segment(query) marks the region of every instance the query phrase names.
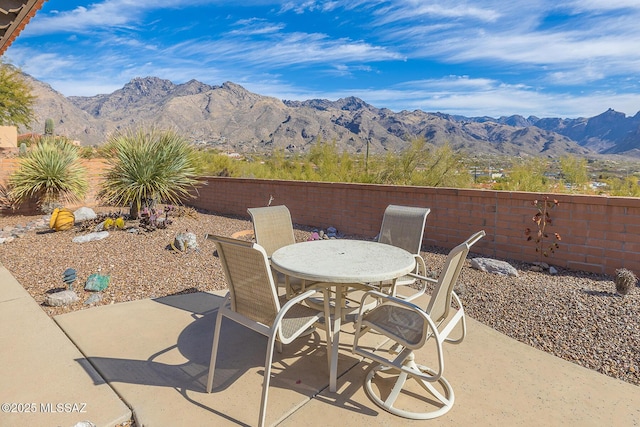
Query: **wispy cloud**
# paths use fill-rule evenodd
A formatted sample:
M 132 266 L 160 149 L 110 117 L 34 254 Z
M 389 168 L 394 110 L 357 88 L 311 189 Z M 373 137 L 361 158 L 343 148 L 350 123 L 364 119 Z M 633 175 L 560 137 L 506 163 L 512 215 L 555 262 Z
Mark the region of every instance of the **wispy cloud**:
M 90 94 L 91 90 L 119 87 L 134 77 L 153 75 L 180 83 L 194 78 L 213 85 L 229 79 L 261 94 L 290 99 L 324 98 L 335 99 L 353 94 L 377 106 L 396 110 L 417 108 L 469 114 L 594 114 L 609 107 L 632 114 L 640 108 L 640 31 L 640 2 L 636 0 L 571 0 L 567 2 L 518 0 L 325 0 L 247 0 L 231 6 L 226 0 L 159 0 L 151 3 L 134 0 L 98 0 L 82 7 L 47 2 L 6 54 L 8 59 L 65 94 Z
M 277 68 L 305 64 L 324 64 L 395 60 L 404 59 L 401 55 L 382 47 L 376 46 L 360 41 L 354 41 L 347 39 L 332 39 L 325 34 L 287 33 L 265 40 L 247 40 L 241 41 L 228 39 L 213 41 L 194 40 L 183 43 L 171 48 L 171 52 L 181 52 L 186 55 L 199 57 L 206 62 L 242 63 L 244 67 L 268 66 Z

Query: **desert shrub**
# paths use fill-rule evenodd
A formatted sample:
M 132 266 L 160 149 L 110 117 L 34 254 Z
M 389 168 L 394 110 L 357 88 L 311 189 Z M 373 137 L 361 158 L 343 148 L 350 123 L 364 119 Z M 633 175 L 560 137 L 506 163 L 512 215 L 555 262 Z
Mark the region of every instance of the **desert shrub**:
M 131 218 L 138 218 L 138 212 L 146 208 L 152 210 L 159 201 L 178 205 L 183 199 L 194 196 L 190 191 L 198 186 L 195 151 L 185 139 L 174 132 L 140 128 L 136 130 L 128 130 L 113 135 L 108 141 L 103 151 L 106 155 L 107 167 L 98 195 L 105 202 L 119 206 L 131 206 Z
M 534 192 L 542 192 L 551 190 L 553 182 L 544 174 L 548 171 L 548 164 L 544 159 L 538 158 L 529 158 L 529 159 L 518 161 L 511 169 L 506 179 L 502 180 L 495 188 L 499 190 L 515 191 Z
M 77 148 L 71 144 L 65 142 L 61 143 L 53 138 L 44 138 L 20 158 L 17 170 L 10 176 L 8 181 L 11 188 L 11 195 L 17 203 L 21 203 L 30 198 L 36 198 L 42 209 L 46 211 L 60 203 L 73 203 L 82 200 L 88 189 L 88 182 L 86 176 L 86 170 L 80 162 Z
M 631 271 L 622 267 L 621 269 L 616 270 L 615 281 L 616 291 L 622 295 L 626 295 L 636 286 L 637 282 L 637 278 L 635 274 Z

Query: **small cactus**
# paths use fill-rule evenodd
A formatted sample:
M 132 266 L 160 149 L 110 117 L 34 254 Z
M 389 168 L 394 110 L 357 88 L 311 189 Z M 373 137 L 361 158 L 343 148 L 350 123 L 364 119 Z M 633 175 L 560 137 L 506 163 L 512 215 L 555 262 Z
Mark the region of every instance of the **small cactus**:
M 53 135 L 54 133 L 54 123 L 53 119 L 49 118 L 48 117 L 45 121 L 45 129 L 44 134 L 47 135 Z
M 635 287 L 637 282 L 637 278 L 635 274 L 631 271 L 622 267 L 621 269 L 616 270 L 615 282 L 616 290 L 620 295 L 626 295 Z
M 26 156 L 27 152 L 27 146 L 25 142 L 22 142 L 19 147 L 19 156 L 22 157 Z
M 106 218 L 103 224 L 104 231 L 105 230 L 109 230 L 114 227 L 114 223 L 115 223 L 114 219 L 110 218 Z

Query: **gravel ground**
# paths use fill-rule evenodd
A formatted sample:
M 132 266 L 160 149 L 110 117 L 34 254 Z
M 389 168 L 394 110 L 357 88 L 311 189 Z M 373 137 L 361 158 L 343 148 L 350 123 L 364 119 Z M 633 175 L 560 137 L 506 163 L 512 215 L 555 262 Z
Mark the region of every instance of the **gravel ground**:
M 203 238 L 206 233 L 228 235 L 252 228 L 248 219 L 193 212 L 176 218 L 168 228 L 134 234 L 120 230 L 112 231 L 107 239 L 86 243 L 72 243 L 72 237 L 87 233 L 77 228 L 62 232 L 51 232 L 45 229 L 32 229 L 13 241 L 0 244 L 0 261 L 39 303 L 43 303 L 46 293 L 63 288 L 62 273 L 67 268 L 74 268 L 79 276 L 75 288 L 81 301 L 66 307 L 42 307 L 50 316 L 90 308 L 83 302 L 92 294 L 81 289 L 88 276 L 99 271 L 111 274 L 111 283 L 100 301 L 91 305 L 101 305 L 188 292 L 220 290 L 226 287 L 219 260 L 211 255 L 216 246 Z M 557 275 L 532 271 L 529 264 L 508 260 L 518 271 L 519 277 L 507 277 L 485 273 L 469 268 L 463 269 L 458 289 L 468 315 L 517 340 L 585 367 L 636 385 L 640 385 L 640 289 L 636 288 L 626 297 L 616 295 L 613 277 L 560 269 Z M 167 249 L 177 233 L 187 230 L 196 234 L 200 250 L 183 253 Z M 423 254 L 428 266 L 437 272 L 444 261 L 446 250 L 429 246 Z M 27 224 L 43 217 L 0 217 L 0 230 Z M 312 229 L 301 227 L 295 231 L 297 241 L 305 241 Z M 102 208 L 95 210 L 101 213 L 114 211 Z M 135 226 L 138 222 L 127 222 L 127 227 Z

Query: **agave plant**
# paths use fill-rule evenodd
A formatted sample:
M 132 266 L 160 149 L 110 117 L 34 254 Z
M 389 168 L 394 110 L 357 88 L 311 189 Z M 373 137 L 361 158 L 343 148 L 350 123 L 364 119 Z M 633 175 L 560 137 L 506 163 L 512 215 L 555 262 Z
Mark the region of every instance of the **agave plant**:
M 11 189 L 11 195 L 16 202 L 20 203 L 30 198 L 35 198 L 43 209 L 48 206 L 53 206 L 59 203 L 73 203 L 81 201 L 89 188 L 86 170 L 82 165 L 78 155 L 77 147 L 65 141 L 60 141 L 53 138 L 44 138 L 20 159 L 17 170 L 10 176 L 8 182 Z
M 138 213 L 144 209 L 154 209 L 156 203 L 161 202 L 176 204 L 188 197 L 193 197 L 190 191 L 198 185 L 195 164 L 195 151 L 186 140 L 172 131 L 160 131 L 156 129 L 140 129 L 125 131 L 115 134 L 108 140 L 105 149 L 108 166 L 99 190 L 98 196 L 107 203 L 120 206 L 130 206 L 132 219 L 138 219 Z

